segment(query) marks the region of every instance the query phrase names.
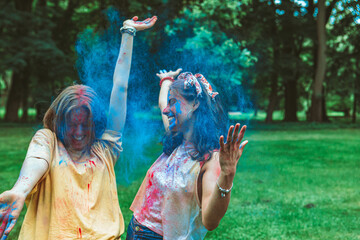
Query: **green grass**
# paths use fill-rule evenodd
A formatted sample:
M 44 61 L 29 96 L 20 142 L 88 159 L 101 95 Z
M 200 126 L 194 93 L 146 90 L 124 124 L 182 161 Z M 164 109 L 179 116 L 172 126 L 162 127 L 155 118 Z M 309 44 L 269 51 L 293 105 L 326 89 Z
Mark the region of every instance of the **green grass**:
M 353 125 L 341 129 L 337 124 L 318 124 L 314 125 L 294 124 L 276 124 L 272 125 L 262 125 L 248 130 L 245 138 L 250 141 L 240 162 L 234 184 L 230 206 L 225 216 L 216 230 L 208 233 L 206 239 L 330 239 L 360 239 L 360 187 L 360 127 Z M 0 167 L 0 192 L 12 187 L 16 180 L 33 131 L 31 125 L 8 125 L 0 124 L 0 154 L 1 158 Z M 119 185 L 118 190 L 120 204 L 125 220 L 126 228 L 132 214 L 129 207 L 135 195 L 149 164 L 141 168 L 137 168 L 134 181 L 129 185 Z M 153 143 L 155 138 L 145 149 L 147 155 L 155 160 L 162 146 Z M 8 239 L 15 239 L 21 227 L 22 216 L 14 230 Z M 126 151 L 128 143 L 124 142 L 124 158 L 130 157 Z M 122 167 L 120 161 L 117 169 Z

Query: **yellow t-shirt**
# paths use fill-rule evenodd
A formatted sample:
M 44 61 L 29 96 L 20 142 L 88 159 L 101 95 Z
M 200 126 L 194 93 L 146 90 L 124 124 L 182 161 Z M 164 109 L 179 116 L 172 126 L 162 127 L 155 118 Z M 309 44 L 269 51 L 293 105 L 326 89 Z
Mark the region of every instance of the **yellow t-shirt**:
M 61 141 L 57 139 L 55 133 L 47 129 L 41 129 L 36 133 L 31 142 L 26 157 L 36 157 L 40 161 L 46 160 L 49 164 L 49 169 L 26 199 L 27 210 L 20 233 L 19 239 L 30 240 L 65 239 L 120 239 L 120 235 L 124 232 L 124 220 L 119 206 L 114 168 L 114 164 L 121 151 L 121 134 L 113 131 L 105 131 L 101 138 L 95 142 L 91 148 L 91 155 L 87 162 L 79 163 L 72 161 Z

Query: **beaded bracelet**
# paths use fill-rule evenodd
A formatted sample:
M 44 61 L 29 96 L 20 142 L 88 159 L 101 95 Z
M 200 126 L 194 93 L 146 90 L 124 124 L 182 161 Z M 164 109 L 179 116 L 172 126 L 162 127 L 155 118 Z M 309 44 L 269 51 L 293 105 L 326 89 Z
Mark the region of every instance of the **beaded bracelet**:
M 174 78 L 172 77 L 165 77 L 161 79 L 159 85 L 161 86 L 163 82 L 163 81 L 167 80 L 171 80 L 170 81 L 174 82 Z
M 133 36 L 136 36 L 136 29 L 133 27 L 128 26 L 124 26 L 120 28 L 120 31 L 123 35 L 123 33 L 127 33 Z
M 219 190 L 221 193 L 221 197 L 224 198 L 226 197 L 226 193 L 227 195 L 231 190 L 233 186 L 233 182 L 232 184 L 230 188 L 231 189 L 224 189 L 219 186 L 218 181 L 216 181 L 217 186 Z

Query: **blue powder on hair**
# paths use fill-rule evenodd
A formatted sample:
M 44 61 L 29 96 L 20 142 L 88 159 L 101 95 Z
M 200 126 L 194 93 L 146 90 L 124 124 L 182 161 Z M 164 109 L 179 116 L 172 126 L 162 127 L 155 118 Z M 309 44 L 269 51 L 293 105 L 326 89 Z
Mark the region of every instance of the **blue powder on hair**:
M 212 85 L 215 91 L 219 92 L 226 109 L 230 104 L 236 107 L 236 111 L 251 111 L 253 107 L 249 98 L 239 84 L 237 92 L 232 90 L 232 94 L 225 94 L 231 87 L 227 79 L 218 79 L 218 76 L 224 76 L 224 73 L 232 73 L 237 70 L 231 65 L 213 61 L 211 53 L 204 51 L 196 51 L 184 50 L 185 39 L 178 39 L 171 36 L 167 36 L 163 30 L 159 30 L 155 25 L 152 29 L 137 33 L 134 42 L 133 55 L 128 88 L 127 111 L 127 116 L 123 138 L 123 151 L 116 167 L 117 180 L 121 184 L 128 184 L 142 176 L 151 164 L 162 153 L 162 147 L 159 143 L 164 132 L 164 128 L 162 124 L 160 110 L 157 106 L 160 87 L 158 78 L 155 74 L 161 69 L 174 70 L 178 68 L 195 73 L 202 73 Z M 131 16 L 122 16 L 115 8 L 109 8 L 104 13 L 109 21 L 109 27 L 102 31 L 96 31 L 91 28 L 86 29 L 78 35 L 78 39 L 76 43 L 77 61 L 76 66 L 81 81 L 95 90 L 100 98 L 104 108 L 108 108 L 112 86 L 113 76 L 121 41 L 121 35 L 119 31 L 123 21 Z M 148 44 L 150 39 L 155 37 L 160 40 L 153 47 Z M 218 85 L 218 89 L 214 86 L 212 79 Z M 151 16 L 141 16 L 145 18 Z

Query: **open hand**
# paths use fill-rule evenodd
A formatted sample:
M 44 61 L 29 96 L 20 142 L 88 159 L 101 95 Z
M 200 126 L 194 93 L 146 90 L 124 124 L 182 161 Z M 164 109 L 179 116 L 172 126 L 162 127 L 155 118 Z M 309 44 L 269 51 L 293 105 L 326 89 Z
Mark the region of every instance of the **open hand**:
M 138 17 L 136 16 L 135 16 L 130 20 L 131 19 L 124 21 L 123 26 L 132 27 L 134 27 L 137 31 L 141 31 L 152 27 L 155 23 L 157 21 L 157 17 L 155 16 L 151 17 L 153 18 L 148 18 L 142 21 L 138 21 Z
M 10 190 L 0 194 L 0 238 L 1 240 L 5 240 L 14 226 L 20 214 L 24 204 L 25 200 L 25 196 L 18 193 L 13 192 Z
M 221 170 L 225 175 L 231 175 L 235 174 L 237 164 L 241 156 L 245 146 L 248 142 L 247 140 L 241 143 L 245 133 L 246 129 L 246 125 L 243 126 L 239 133 L 240 124 L 238 123 L 234 126 L 230 126 L 227 137 L 226 143 L 224 143 L 224 136 L 221 136 L 219 140 L 220 146 L 220 154 L 219 158 Z
M 160 70 L 158 74 L 157 72 L 156 75 L 157 76 L 161 79 L 162 79 L 166 77 L 170 77 L 174 78 L 178 75 L 179 75 L 182 70 L 183 69 L 179 68 L 175 71 L 171 71 L 171 69 L 168 73 L 166 70 Z

